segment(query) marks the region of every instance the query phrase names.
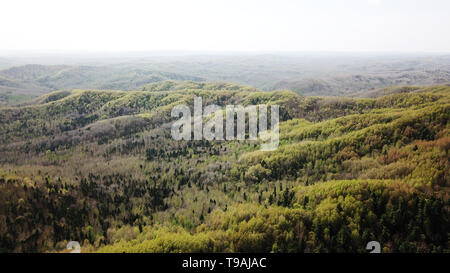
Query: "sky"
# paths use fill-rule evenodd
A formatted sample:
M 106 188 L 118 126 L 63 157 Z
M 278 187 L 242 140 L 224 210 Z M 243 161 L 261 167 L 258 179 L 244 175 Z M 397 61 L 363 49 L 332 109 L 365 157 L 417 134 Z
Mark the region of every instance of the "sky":
M 264 0 L 160 0 L 154 1 L 76 0 L 2 0 L 0 6 L 0 51 L 32 51 L 59 52 L 63 51 L 92 52 L 180 50 L 185 51 L 257 51 L 370 52 L 450 52 L 450 1 L 446 0 Z

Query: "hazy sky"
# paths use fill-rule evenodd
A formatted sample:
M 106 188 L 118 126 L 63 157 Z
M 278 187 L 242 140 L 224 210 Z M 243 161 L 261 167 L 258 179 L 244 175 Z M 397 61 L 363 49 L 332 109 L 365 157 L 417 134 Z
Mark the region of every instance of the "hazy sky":
M 450 52 L 450 1 L 444 0 L 282 0 L 162 0 L 155 1 L 73 0 L 1 0 L 0 9 L 0 50 L 89 51 L 133 51 L 178 50 L 241 51 L 382 51 L 405 52 Z

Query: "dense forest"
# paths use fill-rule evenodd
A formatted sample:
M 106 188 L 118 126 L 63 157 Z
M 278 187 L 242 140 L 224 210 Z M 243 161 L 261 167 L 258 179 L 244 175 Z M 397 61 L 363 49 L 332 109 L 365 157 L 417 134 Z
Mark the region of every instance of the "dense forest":
M 449 150 L 450 146 L 450 86 L 405 87 L 389 88 L 374 94 L 374 98 L 308 97 L 289 91 L 262 92 L 252 87 L 230 84 L 165 81 L 161 83 L 144 83 L 135 91 L 85 90 L 55 91 L 22 105 L 0 107 L 0 252 L 51 252 L 64 250 L 68 241 L 79 241 L 84 252 L 363 252 L 368 241 L 380 241 L 383 252 L 449 252 L 450 186 Z M 171 109 L 178 104 L 193 105 L 194 96 L 202 96 L 204 105 L 245 105 L 264 104 L 280 106 L 280 146 L 275 152 L 260 151 L 258 141 L 174 141 L 170 136 Z

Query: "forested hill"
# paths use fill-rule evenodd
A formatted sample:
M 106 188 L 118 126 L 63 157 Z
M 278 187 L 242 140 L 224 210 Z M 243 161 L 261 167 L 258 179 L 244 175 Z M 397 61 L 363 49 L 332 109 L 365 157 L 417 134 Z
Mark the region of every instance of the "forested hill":
M 0 108 L 0 251 L 60 251 L 71 240 L 80 241 L 83 251 L 120 252 L 248 252 L 365 252 L 366 242 L 374 240 L 379 241 L 384 252 L 448 252 L 449 210 L 450 86 L 401 88 L 376 98 L 303 97 L 293 92 L 261 92 L 249 87 L 239 87 L 229 84 L 206 84 L 191 83 L 187 86 L 165 83 L 144 85 L 141 91 L 78 90 L 51 92 L 26 105 Z M 178 104 L 185 103 L 192 106 L 194 96 L 202 96 L 204 104 L 234 105 L 280 104 L 280 147 L 274 152 L 259 152 L 260 143 L 249 141 L 175 141 L 170 137 L 171 109 Z
M 56 90 L 86 89 L 115 90 L 154 90 L 159 83 L 166 81 L 178 82 L 191 81 L 206 85 L 210 82 L 232 83 L 252 86 L 264 91 L 283 90 L 291 90 L 299 94 L 313 96 L 370 96 L 392 86 L 411 85 L 429 86 L 450 84 L 450 56 L 445 54 L 435 55 L 399 55 L 381 54 L 377 57 L 363 54 L 244 54 L 242 55 L 190 55 L 174 57 L 165 56 L 155 57 L 128 58 L 117 56 L 113 58 L 88 59 L 73 57 L 76 61 L 59 57 L 55 58 L 45 57 L 26 59 L 36 64 L 23 64 L 23 60 L 7 59 L 8 67 L 0 70 L 0 105 L 15 105 Z M 207 87 L 215 90 L 213 85 Z
M 47 65 L 29 64 L 0 70 L 0 105 L 10 105 L 28 101 L 32 98 L 57 90 L 79 88 L 93 88 L 106 90 L 110 89 L 133 90 L 138 90 L 145 84 L 168 80 L 185 81 L 189 80 L 194 81 L 203 81 L 202 77 L 191 76 L 187 74 L 180 74 L 152 69 L 144 68 L 134 65 L 71 65 Z

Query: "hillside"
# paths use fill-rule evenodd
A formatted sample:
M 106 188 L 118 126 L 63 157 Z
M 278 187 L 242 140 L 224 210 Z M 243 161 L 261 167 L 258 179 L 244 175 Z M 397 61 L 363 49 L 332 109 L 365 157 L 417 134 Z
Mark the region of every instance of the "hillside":
M 176 82 L 182 85 L 185 80 L 202 84 L 213 82 L 251 86 L 263 91 L 290 90 L 302 95 L 315 96 L 347 96 L 372 97 L 380 91 L 393 86 L 415 86 L 450 85 L 450 58 L 448 54 L 432 55 L 388 55 L 373 56 L 361 54 L 309 54 L 292 53 L 290 54 L 246 54 L 233 56 L 227 55 L 188 55 L 175 57 L 163 56 L 128 57 L 114 56 L 91 60 L 81 56 L 52 57 L 38 57 L 26 59 L 40 64 L 22 64 L 23 60 L 7 60 L 12 64 L 6 69 L 0 70 L 0 105 L 10 105 L 28 101 L 31 97 L 35 97 L 57 90 L 88 89 L 115 90 L 153 90 L 163 81 Z
M 4 70 L 0 70 L 0 105 L 10 105 L 15 103 L 28 101 L 31 98 L 39 96 L 56 90 L 80 88 L 111 89 L 134 90 L 138 89 L 143 85 L 154 82 L 159 82 L 167 80 L 175 80 L 182 81 L 191 80 L 200 81 L 202 78 L 162 71 L 151 70 L 130 65 L 107 65 L 83 65 L 79 66 L 57 65 L 26 65 L 8 68 Z
M 63 249 L 69 240 L 81 241 L 83 251 L 121 252 L 365 252 L 366 241 L 378 240 L 386 252 L 449 252 L 449 150 L 450 86 L 400 88 L 376 98 L 305 97 L 290 91 L 262 92 L 250 87 L 219 83 L 167 82 L 141 86 L 142 91 L 75 90 L 49 93 L 26 105 L 0 107 L 0 251 L 57 251 Z M 194 96 L 202 96 L 204 104 L 229 105 L 280 104 L 280 147 L 274 152 L 259 152 L 259 141 L 175 141 L 170 137 L 171 109 L 178 104 L 185 103 L 192 106 Z

